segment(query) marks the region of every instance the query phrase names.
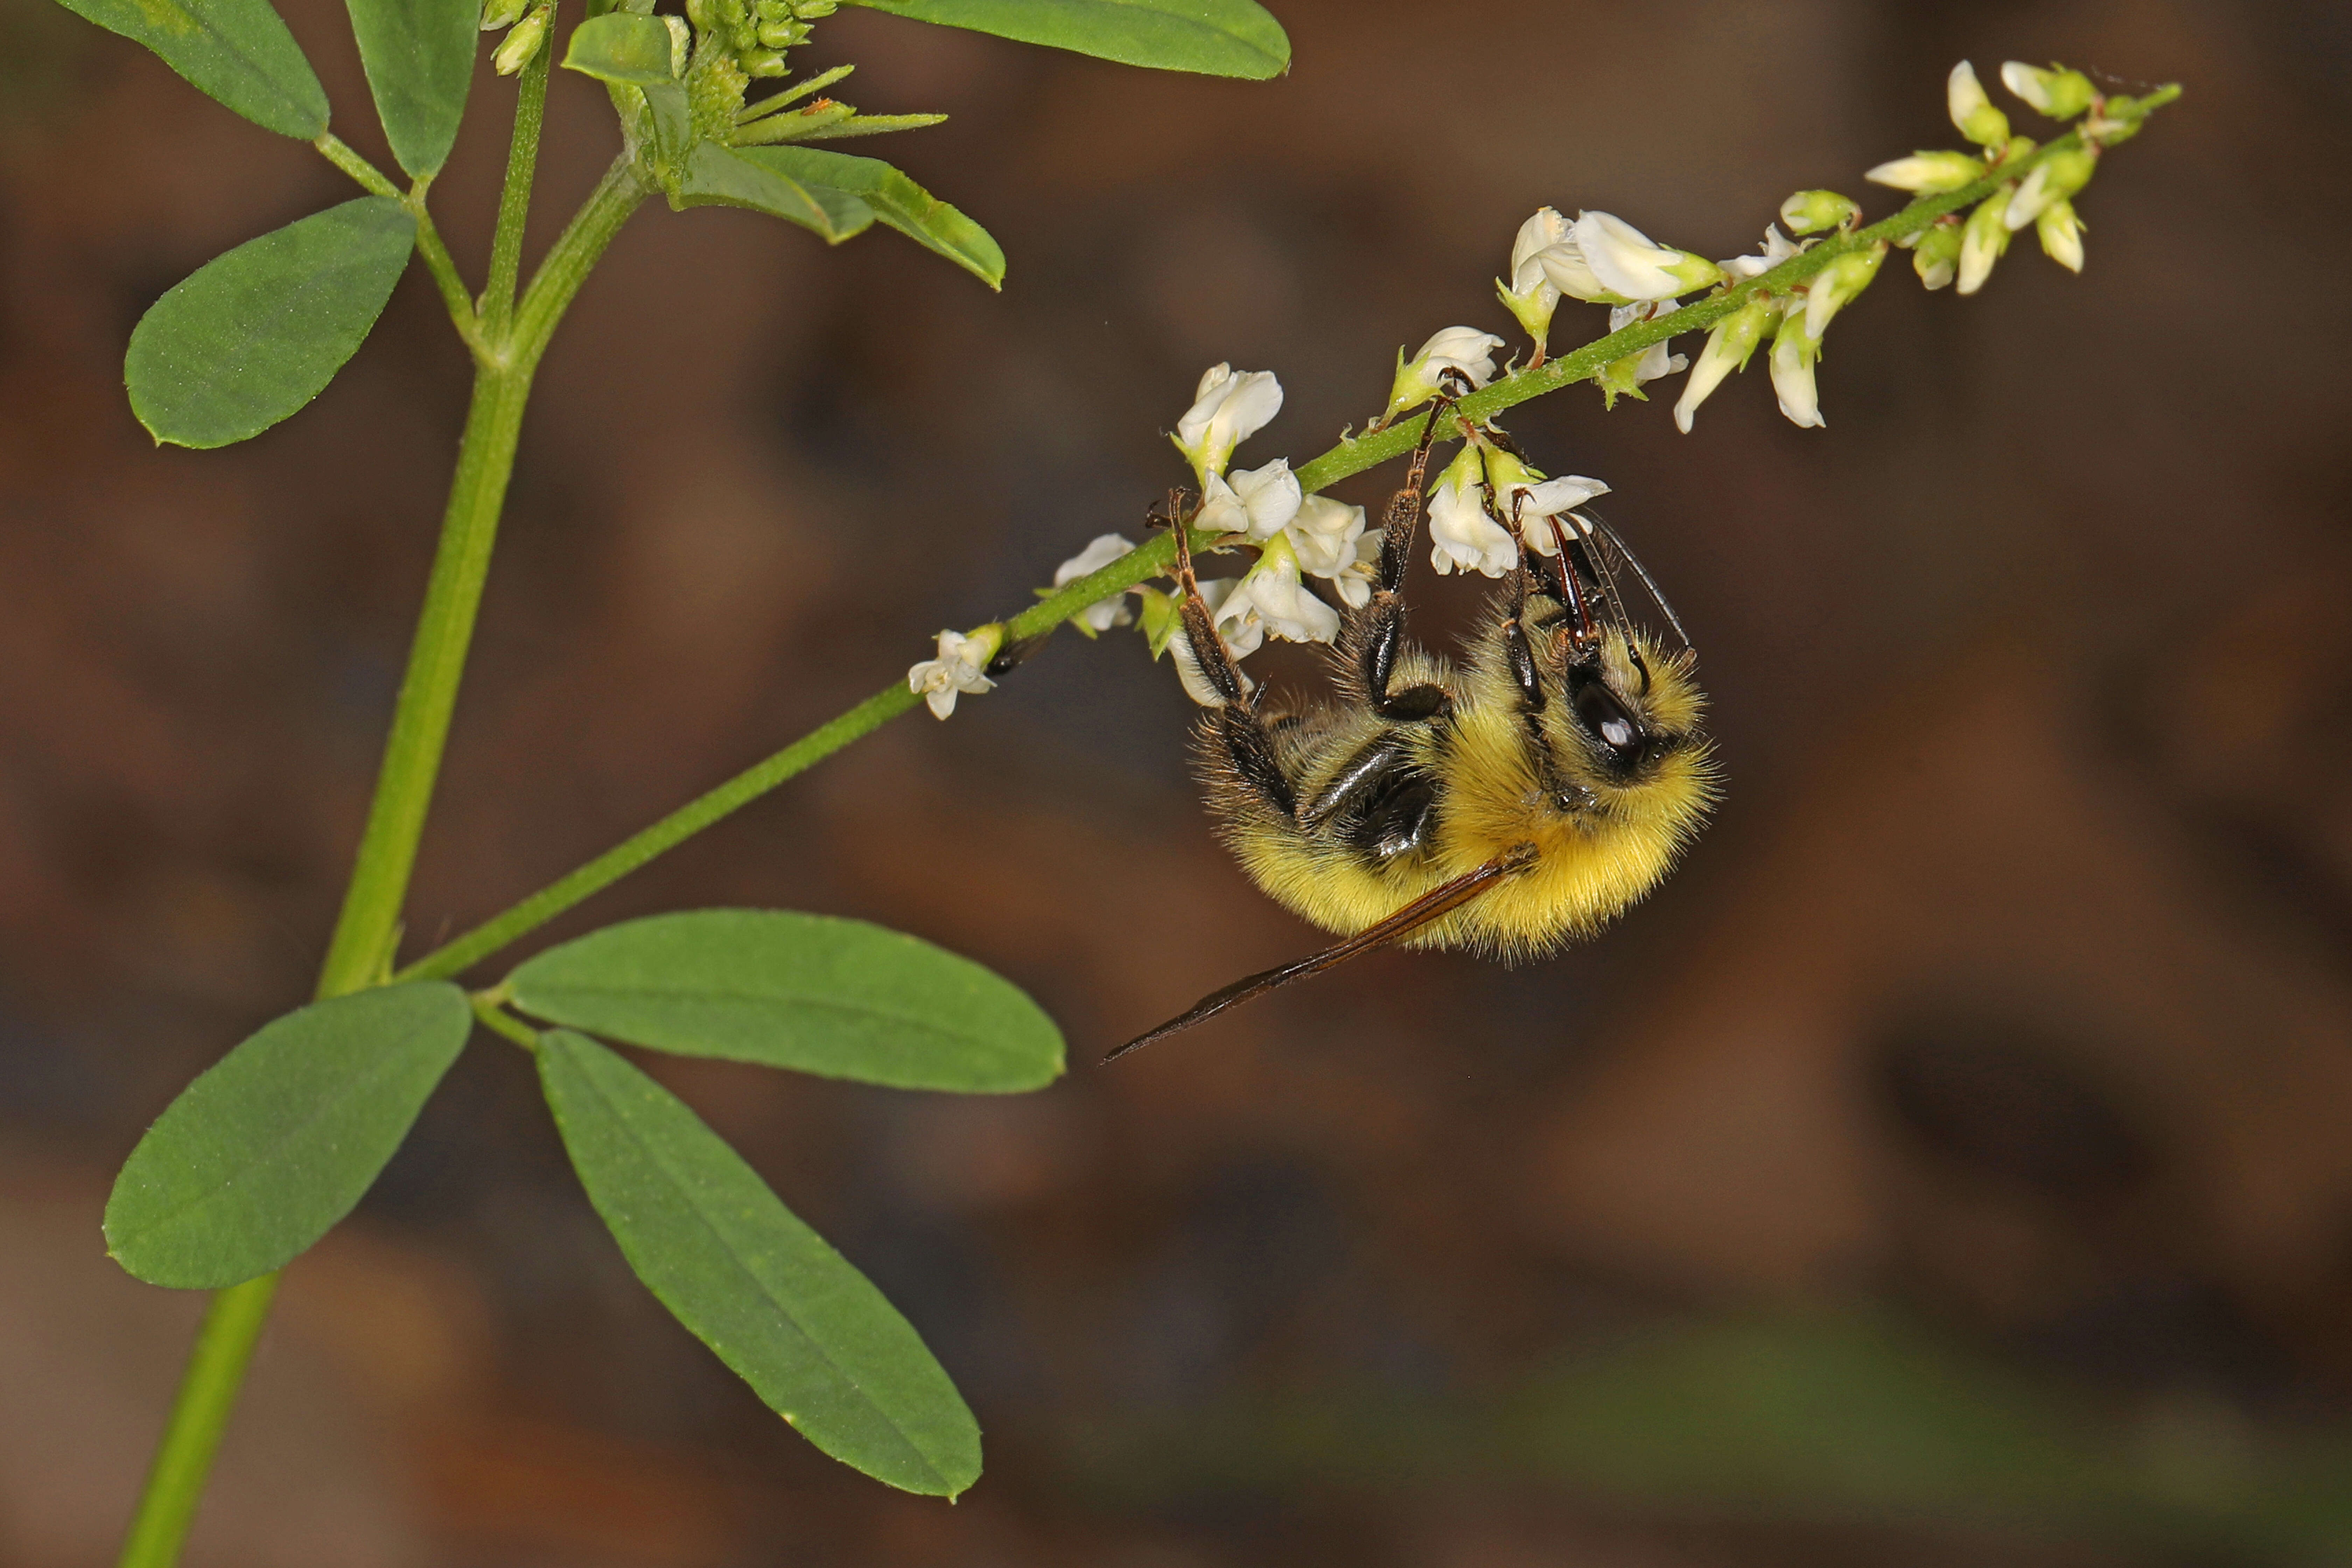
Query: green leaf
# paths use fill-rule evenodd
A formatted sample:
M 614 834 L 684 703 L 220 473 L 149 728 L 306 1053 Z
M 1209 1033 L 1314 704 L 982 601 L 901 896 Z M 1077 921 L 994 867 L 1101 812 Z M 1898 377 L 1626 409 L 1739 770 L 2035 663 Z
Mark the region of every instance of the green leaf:
M 806 187 L 765 162 L 772 149 L 733 150 L 706 141 L 694 146 L 684 172 L 670 189 L 669 199 L 674 209 L 713 205 L 744 207 L 779 216 L 809 228 L 835 245 L 862 231 L 873 222 L 876 211 L 857 197 L 836 189 Z
M 909 1491 L 954 1497 L 975 1481 L 982 1467 L 978 1424 L 916 1331 L 866 1278 L 791 1213 L 748 1165 L 683 1103 L 612 1051 L 576 1033 L 553 1031 L 542 1036 L 538 1059 L 544 1090 L 575 1170 L 634 1270 L 661 1301 L 789 1424 L 826 1453 L 877 1479 Z
M 146 46 L 193 85 L 233 110 L 274 132 L 301 140 L 315 140 L 329 128 L 329 102 L 316 75 L 280 17 L 266 0 L 61 0 L 68 7 L 95 24 Z
M 798 146 L 740 148 L 735 155 L 794 184 L 824 201 L 829 192 L 864 203 L 886 224 L 973 273 L 992 289 L 1000 288 L 1006 267 L 1002 250 L 989 233 L 953 206 L 932 196 L 908 176 L 884 161 Z
M 440 171 L 454 143 L 466 103 L 479 40 L 480 0 L 346 0 L 369 85 L 395 160 L 412 176 L 427 177 Z
M 473 1018 L 466 995 L 447 982 L 426 982 L 373 989 L 308 1006 L 263 1026 L 193 1082 L 163 1113 L 134 1149 L 116 1180 L 103 1220 L 110 1253 L 130 1273 L 152 1284 L 179 1288 L 223 1288 L 278 1269 L 310 1246 L 353 1207 L 402 1142 L 430 1092 L 462 1050 Z
M 1279 75 L 1289 68 L 1290 44 L 1277 21 L 1253 0 L 851 0 L 872 8 L 921 21 L 961 27 L 1142 67 L 1261 79 Z
M 249 437 L 297 412 L 319 394 L 365 339 L 406 264 L 415 232 L 415 221 L 394 197 L 360 197 L 256 238 L 217 258 L 161 297 L 133 330 L 126 357 L 125 378 L 134 413 L 159 442 L 215 448 Z
M 614 12 L 590 17 L 572 31 L 562 67 L 608 82 L 642 86 L 673 82 L 673 35 L 658 17 Z
M 677 1054 L 732 1059 L 896 1087 L 968 1092 L 1006 1092 L 1042 1087 L 1062 1072 L 1064 1045 L 1055 1025 L 1018 989 L 975 963 L 867 922 L 783 911 L 715 909 L 652 917 L 609 927 L 540 954 L 515 970 L 509 982 L 520 1007 L 552 1021 Z

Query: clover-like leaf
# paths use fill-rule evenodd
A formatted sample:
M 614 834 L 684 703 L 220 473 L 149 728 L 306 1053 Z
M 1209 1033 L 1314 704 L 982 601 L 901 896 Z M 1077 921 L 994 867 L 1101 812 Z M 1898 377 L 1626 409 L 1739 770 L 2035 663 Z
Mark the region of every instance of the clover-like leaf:
M 429 176 L 440 171 L 453 145 L 465 109 L 478 44 L 481 6 L 478 0 L 346 0 L 353 30 L 373 100 L 395 159 L 411 176 Z
M 869 227 L 876 216 L 875 209 L 855 195 L 833 187 L 807 187 L 766 160 L 775 149 L 731 149 L 706 141 L 694 146 L 684 171 L 668 191 L 673 209 L 715 205 L 743 207 L 777 216 L 813 230 L 830 243 L 837 244 Z
M 956 26 L 1141 67 L 1260 79 L 1281 74 L 1289 65 L 1290 45 L 1278 21 L 1253 0 L 852 0 L 874 9 L 929 23 Z
M 793 1427 L 824 1452 L 876 1479 L 912 1492 L 953 1497 L 971 1486 L 981 1468 L 980 1434 L 969 1408 L 917 1333 L 875 1286 L 784 1206 L 756 1173 L 681 1101 L 614 1053 L 581 1035 L 559 1029 L 541 1036 L 538 1058 L 543 1089 L 575 1171 L 633 1269 L 667 1308 Z
M 589 17 L 572 32 L 562 67 L 611 83 L 641 86 L 667 83 L 675 79 L 672 31 L 659 17 L 616 11 Z
M 303 140 L 315 140 L 329 128 L 329 101 L 311 67 L 268 0 L 60 0 L 68 8 L 97 25 L 146 46 L 187 81 L 226 107 L 273 132 Z
M 1057 1027 L 1023 992 L 979 964 L 906 935 L 858 921 L 774 910 L 712 910 L 656 916 L 614 925 L 545 952 L 520 965 L 508 981 L 519 1007 L 549 1020 L 664 1051 L 745 1061 L 895 1087 L 971 1092 L 1007 1092 L 1040 1088 L 1062 1072 L 1063 1043 Z
M 740 148 L 735 155 L 793 182 L 822 201 L 830 191 L 865 203 L 882 222 L 973 273 L 992 289 L 1000 288 L 1006 268 L 1003 253 L 987 231 L 950 204 L 934 197 L 901 171 L 880 160 L 799 146 Z
M 179 1288 L 225 1288 L 279 1268 L 350 1213 L 405 1137 L 425 1100 L 461 1051 L 474 1021 L 466 995 L 447 982 L 425 982 L 373 989 L 310 1005 L 264 1026 L 193 1082 L 161 1115 L 131 1153 L 115 1183 L 103 1220 L 110 1252 L 127 1271 L 151 1283 Z
M 404 267 L 414 240 L 415 221 L 396 198 L 371 196 L 354 199 L 247 242 L 215 258 L 161 297 L 134 329 L 126 356 L 125 376 L 133 412 L 159 442 L 214 448 L 250 437 L 299 410 L 325 387 L 370 331 Z

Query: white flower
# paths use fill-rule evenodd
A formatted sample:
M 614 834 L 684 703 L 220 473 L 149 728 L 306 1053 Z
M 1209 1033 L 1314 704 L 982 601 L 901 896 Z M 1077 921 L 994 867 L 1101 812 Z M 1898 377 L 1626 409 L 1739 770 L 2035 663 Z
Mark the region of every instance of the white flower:
M 2048 155 L 2032 169 L 2011 195 L 2002 218 L 2007 227 L 2015 232 L 2036 221 L 2047 207 L 2081 191 L 2096 169 L 2096 155 L 2087 151 L 2060 151 Z
M 1517 543 L 1509 531 L 1493 521 L 1485 509 L 1483 490 L 1484 465 L 1477 443 L 1470 442 L 1440 477 L 1429 503 L 1433 566 L 1441 574 L 1450 574 L 1456 567 L 1499 578 L 1517 565 Z
M 1056 569 L 1052 582 L 1055 588 L 1090 574 L 1131 552 L 1136 546 L 1117 532 L 1098 535 L 1077 555 L 1061 563 Z M 1071 618 L 1084 629 L 1094 634 L 1131 623 L 1133 616 L 1125 591 L 1088 605 Z
M 1611 491 L 1607 483 L 1579 475 L 1549 479 L 1499 447 L 1486 451 L 1484 468 L 1497 514 L 1518 527 L 1525 543 L 1539 554 L 1555 554 L 1557 546 L 1549 527 L 1538 526 L 1547 519 L 1570 510 Z
M 1603 289 L 1627 301 L 1671 299 L 1719 281 L 1721 274 L 1713 265 L 1688 252 L 1657 245 L 1632 225 L 1604 211 L 1581 212 L 1572 230 L 1573 242 L 1585 266 Z
M 1256 469 L 1234 472 L 1230 480 L 1216 472 L 1205 477 L 1202 501 L 1192 526 L 1203 531 L 1243 533 L 1251 542 L 1262 542 L 1276 534 L 1294 518 L 1301 503 L 1301 489 L 1286 458 L 1278 458 Z
M 1330 642 L 1339 628 L 1339 614 L 1304 586 L 1298 560 L 1286 537 L 1277 537 L 1267 542 L 1259 559 L 1217 612 L 1215 622 L 1220 636 L 1232 644 L 1234 639 L 1225 629 L 1230 621 L 1237 629 L 1255 624 L 1261 633 L 1294 642 Z
M 1826 425 L 1819 407 L 1814 365 L 1820 354 L 1820 342 L 1805 332 L 1802 311 L 1790 310 L 1784 314 L 1774 342 L 1770 363 L 1771 376 L 1781 413 L 1800 427 L 1819 427 Z
M 1366 509 L 1318 494 L 1305 497 L 1286 531 L 1301 569 L 1312 575 L 1336 579 L 1355 560 L 1356 547 L 1366 528 Z
M 1835 314 L 1870 285 L 1881 265 L 1888 247 L 1883 240 L 1869 250 L 1845 253 L 1831 262 L 1809 286 L 1806 299 L 1805 329 L 1808 336 L 1819 341 Z
M 2009 90 L 2047 117 L 2062 120 L 2071 119 L 2091 108 L 2096 89 L 2083 73 L 2057 67 L 2046 70 L 2014 59 L 2004 63 L 2000 75 Z
M 2062 199 L 2046 206 L 2036 219 L 2037 235 L 2046 254 L 2069 270 L 2079 273 L 2084 264 L 2084 251 L 2081 236 L 2084 226 L 2069 201 Z
M 938 635 L 936 658 L 917 663 L 908 669 L 908 683 L 912 692 L 924 697 L 935 717 L 943 721 L 953 712 L 960 693 L 982 694 L 992 689 L 994 683 L 983 673 L 1003 646 L 1003 627 L 992 623 L 967 635 L 944 629 Z
M 1776 225 L 1770 225 L 1764 233 L 1762 247 L 1759 254 L 1725 259 L 1717 264 L 1729 281 L 1738 283 L 1759 276 L 1807 248 L 1811 242 L 1801 245 L 1783 235 Z
M 1962 226 L 1958 268 L 1957 292 L 1969 296 L 1980 289 L 2011 237 L 2005 218 L 2009 197 L 2005 193 L 1998 192 L 1978 205 Z
M 1569 240 L 1570 226 L 1554 208 L 1548 206 L 1539 209 L 1519 227 L 1511 254 L 1509 281 L 1496 279 L 1496 295 L 1533 340 L 1536 348 L 1535 362 L 1540 363 L 1551 320 L 1562 291 L 1547 276 L 1538 253 Z
M 1371 529 L 1358 536 L 1350 548 L 1352 556 L 1336 574 L 1328 574 L 1340 599 L 1351 608 L 1360 608 L 1368 603 L 1371 595 L 1385 534 L 1385 529 Z
M 1752 297 L 1738 311 L 1716 323 L 1674 409 L 1677 427 L 1685 434 L 1691 431 L 1696 410 L 1734 370 L 1744 370 L 1767 329 L 1779 318 L 1782 307 L 1779 301 Z
M 1620 390 L 1630 390 L 1631 386 L 1683 371 L 1688 363 L 1684 355 L 1669 353 L 1666 341 L 1662 341 L 1644 351 L 1632 373 L 1629 385 L 1622 386 Z M 1636 322 L 1654 319 L 1677 308 L 1672 299 L 1653 302 L 1619 306 L 1612 309 L 1608 328 L 1612 333 Z
M 1204 483 L 1210 473 L 1222 474 L 1237 445 L 1266 425 L 1282 407 L 1283 393 L 1277 379 L 1270 371 L 1236 374 L 1224 363 L 1206 371 L 1197 386 L 1195 402 L 1180 421 L 1172 438 Z
M 1983 177 L 1986 168 L 1981 161 L 1956 151 L 1919 152 L 1911 157 L 1885 162 L 1865 172 L 1864 178 L 1874 183 L 1922 195 L 1956 190 Z
M 1391 393 L 1383 418 L 1390 418 L 1430 400 L 1446 388 L 1449 371 L 1465 378 L 1473 388 L 1486 385 L 1496 369 L 1491 352 L 1503 346 L 1503 339 L 1474 328 L 1458 326 L 1443 330 L 1426 342 L 1409 363 L 1400 348 Z
M 1965 59 L 1954 67 L 1948 78 L 1948 110 L 1952 122 L 1969 141 L 1990 148 L 2006 145 L 2010 134 L 2006 115 L 1991 104 L 1969 62 Z

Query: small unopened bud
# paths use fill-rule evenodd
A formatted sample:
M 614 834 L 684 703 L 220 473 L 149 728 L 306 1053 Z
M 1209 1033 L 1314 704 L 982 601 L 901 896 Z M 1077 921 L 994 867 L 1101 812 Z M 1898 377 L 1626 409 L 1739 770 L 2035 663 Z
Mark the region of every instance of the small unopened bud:
M 1809 336 L 1818 341 L 1835 314 L 1872 283 L 1888 248 L 1883 242 L 1866 250 L 1846 254 L 1831 262 L 1808 288 L 1804 329 Z
M 1913 247 L 1915 270 L 1925 287 L 1931 290 L 1941 289 L 1954 282 L 1962 240 L 1962 230 L 1958 223 L 1938 222 L 1920 235 Z
M 788 73 L 789 68 L 783 53 L 773 51 L 750 53 L 741 57 L 740 62 L 747 77 L 760 79 L 782 77 Z
M 1779 301 L 1753 297 L 1738 310 L 1716 324 L 1696 365 L 1691 370 L 1674 411 L 1678 428 L 1685 434 L 1690 433 L 1696 410 L 1733 371 L 1745 369 L 1767 330 L 1781 312 Z
M 2071 271 L 2080 273 L 2084 263 L 2084 254 L 2081 235 L 2084 226 L 2069 201 L 2060 200 L 2045 207 L 2035 220 L 2037 234 L 2045 254 Z
M 2000 77 L 2009 90 L 2046 117 L 2058 120 L 2071 120 L 2087 110 L 2097 97 L 2094 86 L 2084 73 L 2054 65 L 2048 70 L 2014 60 L 2004 63 Z
M 2009 198 L 2007 192 L 1998 192 L 1977 206 L 1963 225 L 1958 261 L 1957 290 L 1964 296 L 1977 292 L 1983 285 L 2011 238 L 2004 219 Z
M 498 31 L 510 26 L 521 17 L 530 0 L 485 0 L 479 26 L 482 32 Z
M 1770 364 L 1772 381 L 1782 414 L 1800 427 L 1819 427 L 1826 425 L 1819 407 L 1815 367 L 1820 353 L 1820 342 L 1804 331 L 1802 312 L 1792 310 L 1784 314 L 1775 338 Z
M 1948 108 L 1951 121 L 1970 142 L 1990 148 L 2006 142 L 2010 133 L 2006 115 L 1991 104 L 1969 61 L 1964 60 L 1954 67 L 1948 79 Z
M 1860 213 L 1858 204 L 1838 193 L 1827 190 L 1809 190 L 1794 193 L 1784 200 L 1780 208 L 1780 219 L 1792 234 L 1808 234 L 1844 223 Z
M 549 10 L 542 6 L 533 10 L 512 27 L 493 56 L 493 65 L 498 75 L 506 76 L 516 74 L 532 60 L 544 44 L 549 24 Z
M 1985 165 L 1980 160 L 1954 151 L 1922 151 L 1910 157 L 1884 163 L 1867 171 L 1864 178 L 1874 183 L 1922 195 L 1931 195 L 1958 189 L 1984 176 Z

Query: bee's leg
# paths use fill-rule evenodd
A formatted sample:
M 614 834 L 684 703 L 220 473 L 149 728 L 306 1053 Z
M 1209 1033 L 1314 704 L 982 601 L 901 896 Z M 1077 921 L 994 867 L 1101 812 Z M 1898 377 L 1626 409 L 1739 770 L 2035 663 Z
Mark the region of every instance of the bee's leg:
M 1171 523 L 1177 543 L 1175 571 L 1181 596 L 1180 613 L 1186 643 L 1203 679 L 1219 700 L 1203 717 L 1210 741 L 1236 775 L 1258 795 L 1265 805 L 1286 819 L 1296 819 L 1296 795 L 1280 767 L 1269 728 L 1257 712 L 1257 701 L 1217 632 L 1208 605 L 1201 594 L 1192 560 L 1186 516 L 1178 509 Z
M 1425 501 L 1426 471 L 1433 447 L 1459 397 L 1451 388 L 1436 399 L 1409 467 L 1406 484 L 1391 498 L 1384 511 L 1382 546 L 1374 589 L 1369 603 L 1350 619 L 1342 650 L 1351 675 L 1370 706 L 1382 717 L 1411 721 L 1431 718 L 1446 710 L 1451 700 L 1442 688 L 1424 684 L 1391 690 L 1396 658 L 1402 643 L 1405 612 L 1402 591 L 1416 540 L 1419 517 Z

